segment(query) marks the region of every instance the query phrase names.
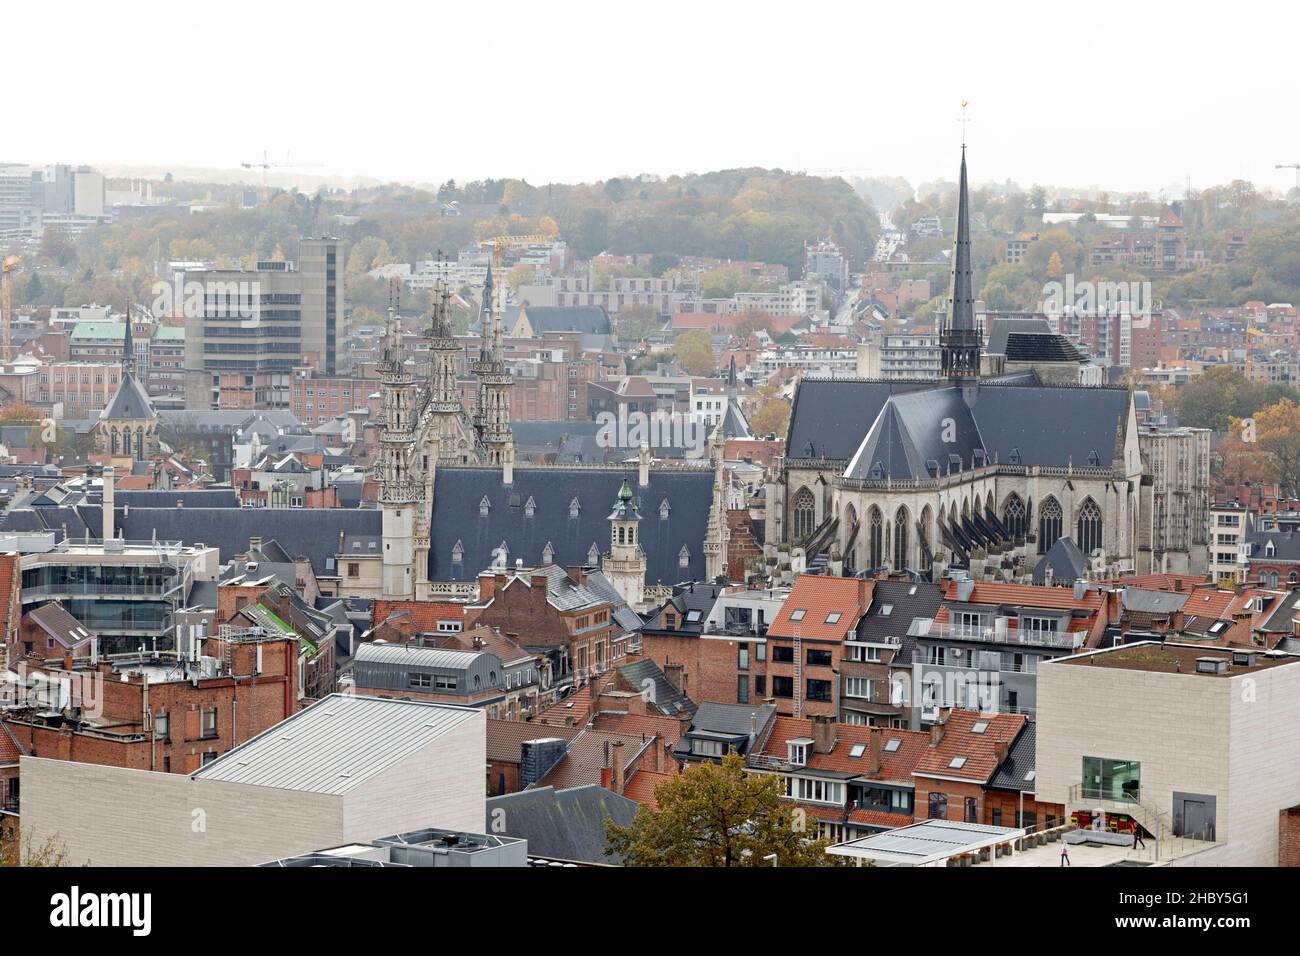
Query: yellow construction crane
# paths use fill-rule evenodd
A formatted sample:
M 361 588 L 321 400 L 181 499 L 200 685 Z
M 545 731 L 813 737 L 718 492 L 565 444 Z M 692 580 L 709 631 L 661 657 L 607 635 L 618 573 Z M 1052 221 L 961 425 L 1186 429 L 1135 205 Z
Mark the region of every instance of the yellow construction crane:
M 0 360 L 8 364 L 12 359 L 12 288 L 13 276 L 21 261 L 17 255 L 9 255 L 0 266 L 0 324 L 3 328 L 0 332 Z
M 488 247 L 492 248 L 493 258 L 492 264 L 495 271 L 500 271 L 502 264 L 502 255 L 504 250 L 513 245 L 519 245 L 531 243 L 552 243 L 558 238 L 554 235 L 542 234 L 526 234 L 524 235 L 513 235 L 497 236 L 479 241 L 477 245 L 481 248 Z

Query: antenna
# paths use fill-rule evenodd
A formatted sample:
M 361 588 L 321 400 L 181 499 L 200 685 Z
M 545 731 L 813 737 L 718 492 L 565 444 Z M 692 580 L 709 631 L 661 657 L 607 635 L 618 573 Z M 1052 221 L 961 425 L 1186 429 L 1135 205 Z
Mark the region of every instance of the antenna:
M 962 131 L 961 136 L 961 144 L 963 151 L 966 146 L 966 139 L 967 125 L 969 121 L 968 112 L 969 101 L 963 99 L 960 104 L 961 110 L 961 114 L 958 121 L 960 122 Z

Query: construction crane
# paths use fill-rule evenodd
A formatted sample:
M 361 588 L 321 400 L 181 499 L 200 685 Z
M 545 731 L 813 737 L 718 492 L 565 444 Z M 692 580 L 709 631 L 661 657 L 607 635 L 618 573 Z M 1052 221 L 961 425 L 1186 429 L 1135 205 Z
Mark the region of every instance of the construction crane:
M 1292 163 L 1290 164 L 1279 164 L 1275 165 L 1275 169 L 1281 169 L 1285 168 L 1292 169 L 1296 171 L 1297 188 L 1300 189 L 1300 163 Z
M 20 257 L 11 254 L 0 263 L 0 324 L 0 359 L 5 363 L 12 361 L 12 289 L 13 277 L 20 263 Z
M 241 166 L 246 169 L 257 168 L 261 170 L 261 190 L 265 194 L 267 186 L 266 178 L 268 170 L 273 168 L 282 169 L 314 168 L 322 165 L 317 163 L 290 163 L 286 155 L 286 163 L 271 163 L 268 158 L 267 150 L 263 150 L 262 161 L 247 161 L 241 162 Z
M 557 236 L 548 234 L 525 234 L 521 235 L 504 235 L 481 240 L 477 243 L 479 248 L 490 248 L 492 252 L 492 269 L 496 272 L 497 296 L 500 302 L 504 304 L 504 277 L 501 273 L 503 262 L 503 253 L 505 249 L 513 245 L 519 245 L 533 243 L 551 243 L 556 241 Z

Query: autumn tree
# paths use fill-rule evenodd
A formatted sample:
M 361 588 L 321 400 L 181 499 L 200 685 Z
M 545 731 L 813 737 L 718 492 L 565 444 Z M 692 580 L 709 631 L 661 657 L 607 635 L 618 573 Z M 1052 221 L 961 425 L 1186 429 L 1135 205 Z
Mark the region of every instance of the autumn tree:
M 705 330 L 691 330 L 678 336 L 674 344 L 674 351 L 682 367 L 691 375 L 703 377 L 714 374 L 716 367 L 711 334 Z
M 705 761 L 662 783 L 655 790 L 656 810 L 643 805 L 626 828 L 606 820 L 607 854 L 621 857 L 625 866 L 759 867 L 764 866 L 810 867 L 843 865 L 841 859 L 824 853 L 829 841 L 813 839 L 817 822 L 806 820 L 803 811 L 784 798 L 781 778 L 775 775 L 746 773 L 743 758 L 732 751 L 719 764 Z
M 38 424 L 42 419 L 40 413 L 34 408 L 25 402 L 15 401 L 0 409 L 0 424 Z
M 1294 495 L 1300 488 L 1300 407 L 1286 398 L 1259 411 L 1254 415 L 1255 439 L 1259 446 L 1269 457 L 1272 462 L 1275 475 L 1285 494 Z
M 30 833 L 25 836 L 20 835 L 18 831 L 12 830 L 0 835 L 0 867 L 61 867 L 72 865 L 68 862 L 66 847 L 56 836 L 49 837 L 40 844 L 36 844 Z

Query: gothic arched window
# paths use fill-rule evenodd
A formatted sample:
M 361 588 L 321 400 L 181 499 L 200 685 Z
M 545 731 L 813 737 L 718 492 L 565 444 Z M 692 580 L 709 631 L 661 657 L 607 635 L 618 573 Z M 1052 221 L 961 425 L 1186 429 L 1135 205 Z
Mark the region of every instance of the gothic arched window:
M 868 518 L 868 567 L 874 570 L 882 567 L 884 555 L 883 548 L 883 517 L 878 507 L 872 506 Z
M 921 571 L 927 571 L 931 569 L 932 563 L 929 552 L 929 537 L 932 524 L 932 513 L 928 505 L 923 508 L 917 532 L 918 536 L 918 543 Z
M 1023 501 L 1013 492 L 1007 499 L 1004 508 L 1002 522 L 1009 536 L 1013 539 L 1022 539 L 1026 533 L 1026 511 Z
M 900 571 L 906 569 L 909 563 L 909 540 L 908 527 L 910 518 L 906 506 L 900 506 L 896 513 L 893 549 L 893 571 Z
M 1049 496 L 1043 502 L 1039 510 L 1038 537 L 1038 552 L 1044 555 L 1061 536 L 1063 513 L 1060 505 L 1054 497 Z
M 802 488 L 796 495 L 793 503 L 792 512 L 793 523 L 792 528 L 794 539 L 802 539 L 808 537 L 815 529 L 815 513 L 816 503 L 812 492 L 806 488 Z
M 1077 525 L 1077 544 L 1085 555 L 1091 555 L 1093 551 L 1103 547 L 1103 521 L 1101 509 L 1090 496 L 1085 501 L 1080 510 Z

